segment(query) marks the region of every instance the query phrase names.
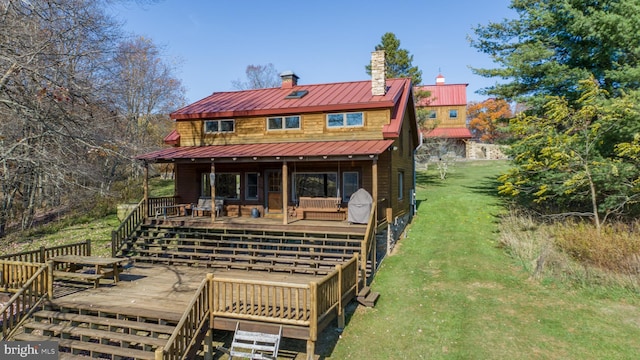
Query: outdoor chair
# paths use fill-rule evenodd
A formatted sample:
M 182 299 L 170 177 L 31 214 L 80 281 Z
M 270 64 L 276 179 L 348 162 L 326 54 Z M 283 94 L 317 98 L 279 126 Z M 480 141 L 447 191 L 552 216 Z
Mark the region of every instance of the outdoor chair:
M 238 322 L 230 348 L 218 347 L 218 349 L 228 354 L 230 359 L 241 358 L 245 358 L 255 360 L 273 360 L 277 359 L 279 345 L 282 335 L 282 326 L 280 326 L 277 334 L 239 330 L 240 321 Z

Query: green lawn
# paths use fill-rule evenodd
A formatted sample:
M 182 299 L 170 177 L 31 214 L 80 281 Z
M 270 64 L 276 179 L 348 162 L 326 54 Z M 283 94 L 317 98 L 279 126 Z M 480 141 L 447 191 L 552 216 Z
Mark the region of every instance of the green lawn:
M 421 173 L 418 177 L 418 214 L 411 225 L 407 238 L 401 240 L 394 254 L 385 259 L 372 285 L 373 290 L 382 293 L 374 309 L 359 307 L 349 320 L 336 346 L 326 358 L 336 359 L 634 359 L 640 354 L 640 303 L 636 297 L 616 297 L 589 290 L 568 290 L 551 282 L 547 285 L 530 279 L 522 269 L 497 246 L 498 216 L 504 210 L 495 194 L 495 176 L 507 167 L 505 162 L 471 162 L 458 165 L 447 180 L 439 181 L 435 172 Z

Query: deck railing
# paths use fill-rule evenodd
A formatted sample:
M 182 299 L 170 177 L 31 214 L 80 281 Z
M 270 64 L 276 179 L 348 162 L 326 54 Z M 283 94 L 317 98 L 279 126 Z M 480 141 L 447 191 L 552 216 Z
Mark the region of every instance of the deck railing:
M 360 261 L 361 271 L 361 277 L 366 285 L 367 280 L 366 273 L 367 261 L 370 256 L 372 264 L 372 275 L 376 265 L 376 255 L 372 251 L 376 243 L 376 235 L 377 225 L 374 220 L 376 215 L 377 209 L 377 204 L 374 203 L 370 212 L 366 230 L 364 238 L 361 244 L 361 257 Z
M 41 247 L 37 249 L 18 253 L 8 254 L 0 256 L 0 260 L 5 260 L 32 263 L 44 263 L 49 259 L 56 256 L 65 255 L 82 255 L 91 256 L 91 240 L 86 240 L 86 241 L 50 247 Z
M 241 320 L 260 321 L 278 324 L 309 327 L 309 339 L 316 342 L 319 330 L 318 323 L 331 313 L 335 312 L 338 317 L 342 317 L 346 302 L 357 293 L 358 273 L 358 257 L 356 253 L 352 259 L 343 264 L 337 265 L 335 270 L 317 282 L 306 284 L 286 284 L 275 282 L 256 280 L 230 279 L 215 278 L 213 274 L 207 274 L 173 333 L 165 346 L 157 349 L 155 355 L 156 360 L 170 359 L 171 360 L 182 359 L 194 345 L 206 322 L 212 327 L 216 316 Z
M 111 238 L 112 257 L 115 257 L 120 250 L 126 239 L 130 237 L 144 220 L 145 214 L 144 200 L 141 200 L 136 206 L 123 220 L 117 229 L 112 231 Z
M 53 272 L 49 264 L 42 264 L 28 263 L 5 260 L 0 260 L 0 264 L 2 268 L 3 282 L 5 277 L 9 280 L 3 284 L 5 291 L 16 292 L 5 304 L 0 307 L 0 319 L 2 323 L 2 340 L 6 340 L 13 330 L 17 329 L 20 322 L 29 316 L 31 311 L 33 311 L 43 300 L 52 295 L 51 280 L 50 274 Z
M 176 328 L 164 347 L 158 348 L 155 353 L 155 359 L 158 360 L 168 359 L 173 360 L 182 359 L 188 355 L 190 349 L 194 346 L 200 332 L 209 319 L 210 310 L 211 282 L 212 274 L 207 274 L 207 277 L 203 280 L 179 322 Z
M 149 217 L 156 216 L 158 210 L 164 207 L 174 206 L 178 204 L 178 196 L 173 196 L 171 197 L 150 197 L 148 200 L 146 216 Z M 177 209 L 173 209 L 173 211 L 177 211 Z

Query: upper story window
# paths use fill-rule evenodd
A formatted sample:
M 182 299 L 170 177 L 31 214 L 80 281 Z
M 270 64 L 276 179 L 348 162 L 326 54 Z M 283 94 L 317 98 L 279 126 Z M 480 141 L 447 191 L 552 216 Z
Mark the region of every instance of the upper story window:
M 229 132 L 234 132 L 235 128 L 235 120 L 231 119 L 226 119 L 224 120 L 206 120 L 204 123 L 204 134 L 220 133 Z
M 279 130 L 296 129 L 300 129 L 300 116 L 286 116 L 284 117 L 271 117 L 267 118 L 267 130 Z
M 435 110 L 431 110 L 430 112 L 429 110 L 428 117 L 430 119 L 436 119 L 437 113 Z
M 346 127 L 356 127 L 364 125 L 364 117 L 363 113 L 359 112 L 355 112 L 353 113 L 341 113 L 327 114 L 327 127 L 331 128 Z
M 458 110 L 452 110 L 454 109 L 450 110 L 449 111 L 449 117 L 452 118 L 457 118 L 458 116 Z

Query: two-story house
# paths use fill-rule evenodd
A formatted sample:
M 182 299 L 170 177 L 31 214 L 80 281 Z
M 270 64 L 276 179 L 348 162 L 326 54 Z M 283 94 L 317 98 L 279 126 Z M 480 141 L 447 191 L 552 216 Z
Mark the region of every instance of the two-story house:
M 372 57 L 372 80 L 363 81 L 302 85 L 294 72 L 283 72 L 281 87 L 230 92 L 218 92 L 171 113 L 176 128 L 164 141 L 173 147 L 138 156 L 145 163 L 173 163 L 175 171 L 175 195 L 182 203 L 194 203 L 205 196 L 224 199 L 224 215 L 229 216 L 251 216 L 257 213 L 262 217 L 279 217 L 284 225 L 294 220 L 314 216 L 312 211 L 302 215 L 299 200 L 305 197 L 338 199 L 338 206 L 346 210 L 352 194 L 362 188 L 370 194 L 377 209 L 377 222 L 397 222 L 398 218 L 411 216 L 414 204 L 414 151 L 420 144 L 410 79 L 384 79 L 384 52 L 373 52 Z M 347 220 L 343 214 L 331 220 Z
M 426 138 L 438 138 L 451 139 L 459 150 L 460 155 L 464 154 L 464 147 L 465 141 L 472 138 L 472 134 L 467 127 L 467 106 L 466 89 L 469 84 L 446 84 L 444 75 L 439 74 L 436 79 L 436 85 L 422 85 L 416 87 L 416 91 L 428 91 L 431 95 L 419 101 L 417 107 L 428 110 L 428 117 L 422 129 L 423 136 Z

